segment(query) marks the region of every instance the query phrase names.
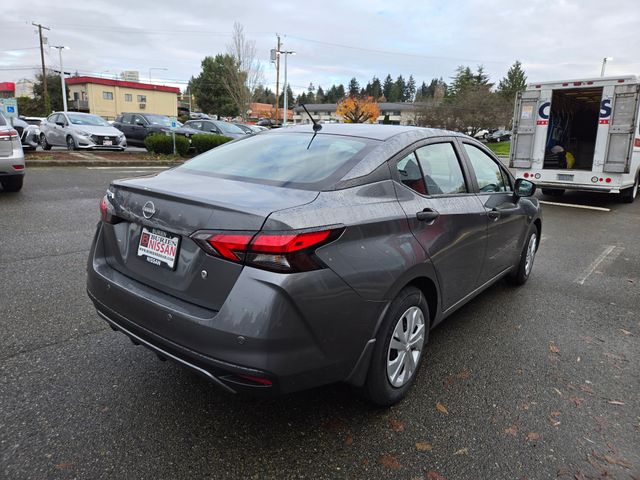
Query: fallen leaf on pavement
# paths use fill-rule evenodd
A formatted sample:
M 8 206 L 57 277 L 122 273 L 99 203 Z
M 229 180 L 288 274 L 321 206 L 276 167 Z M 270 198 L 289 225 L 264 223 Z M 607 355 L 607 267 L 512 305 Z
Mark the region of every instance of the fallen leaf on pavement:
M 612 400 L 608 402 L 609 404 L 616 405 L 625 405 L 625 403 L 620 401 L 614 400 Z
M 594 392 L 592 388 L 587 385 L 582 385 L 580 388 L 580 390 L 586 393 L 593 394 L 594 394 Z
M 396 419 L 391 418 L 389 421 L 389 425 L 392 430 L 398 433 L 403 432 L 405 429 L 405 424 L 402 422 Z
M 58 470 L 64 470 L 69 469 L 72 465 L 72 463 L 68 462 L 61 462 L 63 463 L 56 464 L 55 467 Z
M 352 435 L 347 435 L 347 436 L 344 442 L 346 446 L 347 445 L 352 445 L 354 440 Z
M 627 469 L 630 469 L 632 465 L 631 462 L 627 461 L 628 460 L 612 457 L 604 454 L 604 458 L 607 463 L 619 465 Z
M 630 331 L 624 329 L 620 329 L 620 331 L 623 335 L 628 336 L 632 334 Z
M 440 413 L 448 414 L 448 410 L 447 409 L 442 403 L 438 402 L 437 401 L 436 408 Z
M 561 423 L 558 419 L 558 418 L 561 414 L 561 412 L 557 411 L 552 411 L 549 416 L 548 418 L 550 422 L 553 426 L 557 426 L 561 424 Z
M 397 459 L 394 455 L 388 454 L 384 454 L 379 457 L 378 462 L 382 465 L 389 468 L 396 469 L 400 469 L 401 467 Z
M 446 478 L 436 472 L 432 471 L 428 471 L 427 473 L 426 471 L 426 479 L 429 480 L 446 480 Z
M 557 477 L 572 475 L 569 469 L 564 467 L 562 467 L 557 471 L 556 476 Z
M 468 448 L 466 447 L 464 448 L 463 448 L 454 452 L 454 455 L 468 455 Z
M 574 403 L 576 407 L 579 407 L 583 401 L 584 400 L 580 398 L 575 396 L 571 396 L 570 399 L 570 401 Z
M 517 424 L 516 426 L 515 424 L 509 427 L 504 430 L 504 433 L 508 435 L 514 436 L 517 434 L 518 430 Z
M 554 342 L 550 342 L 549 347 L 549 351 L 552 353 L 559 354 L 560 350 L 559 347 L 556 346 Z
M 556 393 L 561 396 L 563 396 L 563 395 L 560 390 L 554 387 L 555 388 L 553 388 Z
M 470 371 L 466 369 L 464 369 L 455 376 L 459 379 L 468 379 L 470 376 Z
M 540 439 L 540 434 L 536 432 L 529 432 L 527 435 L 527 439 L 530 441 L 535 441 Z
M 415 445 L 417 450 L 420 451 L 431 451 L 433 447 L 430 443 L 426 442 L 417 442 Z

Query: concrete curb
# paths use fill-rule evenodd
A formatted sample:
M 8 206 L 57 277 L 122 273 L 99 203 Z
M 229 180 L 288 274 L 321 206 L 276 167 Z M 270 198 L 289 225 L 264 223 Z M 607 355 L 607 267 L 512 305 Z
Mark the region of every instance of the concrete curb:
M 125 160 L 121 161 L 79 160 L 47 160 L 25 159 L 26 166 L 30 168 L 37 167 L 67 167 L 71 166 L 88 167 L 116 167 L 147 166 L 170 167 L 180 165 L 184 162 L 180 161 L 168 161 L 160 160 L 156 161 L 150 160 Z

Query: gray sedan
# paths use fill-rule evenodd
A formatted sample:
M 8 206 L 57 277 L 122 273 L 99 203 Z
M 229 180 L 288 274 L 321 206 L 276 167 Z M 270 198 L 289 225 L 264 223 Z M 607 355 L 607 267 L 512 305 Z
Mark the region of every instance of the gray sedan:
M 12 192 L 16 192 L 22 189 L 25 172 L 25 163 L 24 156 L 19 134 L 13 127 L 9 121 L 0 112 L 0 183 L 4 191 Z
M 44 150 L 49 150 L 53 146 L 66 146 L 69 150 L 86 149 L 110 149 L 123 150 L 127 147 L 126 139 L 123 133 L 109 124 L 106 120 L 99 116 L 91 114 L 75 112 L 54 112 L 41 125 L 40 143 Z
M 533 182 L 514 178 L 490 151 L 469 136 L 445 131 L 402 126 L 333 124 L 294 126 L 224 144 L 170 170 L 155 175 L 112 182 L 101 202 L 101 217 L 89 256 L 87 290 L 100 316 L 114 329 L 154 351 L 162 359 L 171 359 L 203 375 L 227 392 L 274 395 L 341 381 L 352 385 L 376 405 L 390 405 L 405 397 L 426 355 L 430 330 L 479 293 L 505 277 L 512 285 L 523 285 L 531 274 L 543 224 Z

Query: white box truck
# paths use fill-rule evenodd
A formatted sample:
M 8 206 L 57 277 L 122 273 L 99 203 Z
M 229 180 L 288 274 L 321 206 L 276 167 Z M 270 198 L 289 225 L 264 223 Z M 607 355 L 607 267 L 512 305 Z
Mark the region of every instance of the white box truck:
M 516 100 L 509 163 L 517 178 L 524 178 L 534 181 L 546 195 L 561 195 L 567 190 L 595 191 L 620 194 L 622 200 L 629 203 L 634 201 L 638 193 L 640 170 L 640 149 L 639 114 L 640 79 L 635 76 L 604 77 L 529 84 L 524 92 L 519 93 Z

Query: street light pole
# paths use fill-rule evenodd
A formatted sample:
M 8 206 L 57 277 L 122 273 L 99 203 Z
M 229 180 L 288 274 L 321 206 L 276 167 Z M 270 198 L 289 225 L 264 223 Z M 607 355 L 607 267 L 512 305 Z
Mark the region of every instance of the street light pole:
M 62 91 L 63 105 L 63 111 L 67 112 L 67 103 L 66 86 L 65 81 L 63 64 L 62 55 L 62 49 L 69 49 L 69 47 L 63 46 L 51 46 L 51 48 L 56 48 L 59 52 L 60 74 Z
M 278 53 L 284 56 L 285 60 L 284 65 L 284 75 L 283 94 L 284 98 L 283 126 L 287 126 L 288 110 L 288 93 L 287 70 L 287 59 L 288 55 L 294 55 L 296 51 L 279 51 Z
M 605 68 L 608 61 L 612 61 L 614 59 L 611 57 L 604 57 L 602 63 L 601 72 L 600 76 L 603 77 L 604 77 L 605 72 Z

